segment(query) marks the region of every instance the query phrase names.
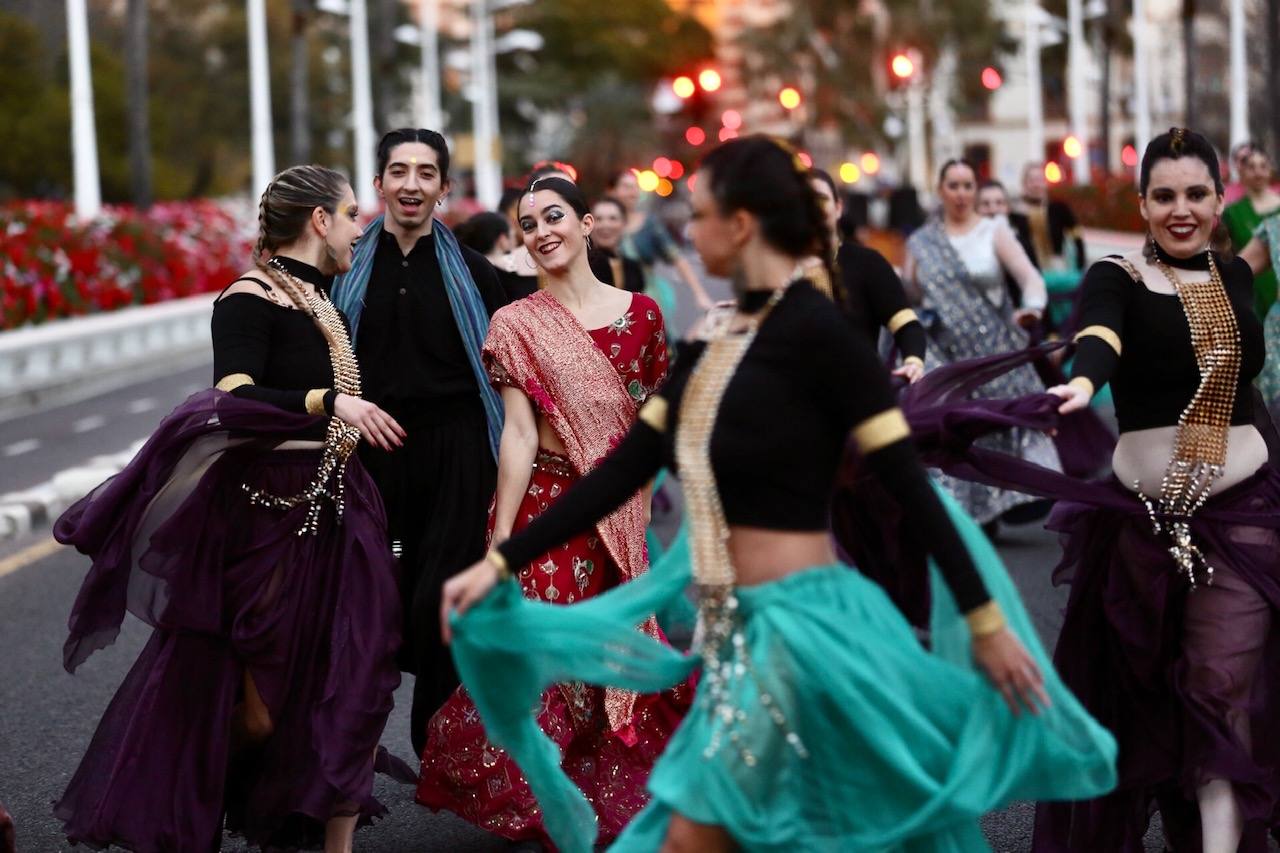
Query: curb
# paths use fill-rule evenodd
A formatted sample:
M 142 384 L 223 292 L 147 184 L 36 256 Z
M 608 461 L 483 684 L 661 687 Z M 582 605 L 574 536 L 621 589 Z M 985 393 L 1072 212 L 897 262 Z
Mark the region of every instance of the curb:
M 95 456 L 79 466 L 61 471 L 45 482 L 26 490 L 0 495 L 0 540 L 12 539 L 50 526 L 65 509 L 125 467 L 144 444 L 145 439 L 140 439 L 124 450 L 111 454 Z

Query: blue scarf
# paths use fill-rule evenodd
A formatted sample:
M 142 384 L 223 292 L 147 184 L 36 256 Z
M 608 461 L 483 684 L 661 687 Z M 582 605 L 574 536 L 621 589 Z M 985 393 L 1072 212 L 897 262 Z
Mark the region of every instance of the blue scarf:
M 463 258 L 456 238 L 443 222 L 436 220 L 433 225 L 434 245 L 446 291 L 470 365 L 476 378 L 485 411 L 491 452 L 497 458 L 504 416 L 501 399 L 493 388 L 481 360 L 481 349 L 488 332 L 489 314 Z M 335 278 L 330 297 L 349 320 L 353 348 L 356 341 L 377 246 L 383 229 L 383 216 L 379 217 L 369 224 L 357 245 L 351 270 Z

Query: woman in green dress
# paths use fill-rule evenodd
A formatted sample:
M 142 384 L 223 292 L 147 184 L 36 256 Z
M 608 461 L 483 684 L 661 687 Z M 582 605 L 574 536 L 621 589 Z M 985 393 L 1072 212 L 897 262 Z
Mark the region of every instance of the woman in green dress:
M 1262 221 L 1280 211 L 1280 195 L 1272 189 L 1273 166 L 1270 157 L 1260 147 L 1254 146 L 1240 159 L 1240 178 L 1246 194 L 1237 201 L 1227 206 L 1223 213 L 1223 221 L 1229 232 L 1233 251 L 1239 252 L 1254 238 Z M 1255 309 L 1260 319 L 1265 321 L 1277 295 L 1277 281 L 1275 268 L 1256 273 L 1254 285 Z

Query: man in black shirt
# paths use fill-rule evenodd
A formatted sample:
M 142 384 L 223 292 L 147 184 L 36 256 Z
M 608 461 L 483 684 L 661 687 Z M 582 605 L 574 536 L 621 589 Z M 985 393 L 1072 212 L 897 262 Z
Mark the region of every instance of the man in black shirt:
M 488 383 L 479 355 L 490 317 L 507 300 L 491 266 L 482 255 L 462 245 L 432 213 L 449 190 L 449 152 L 443 136 L 433 131 L 407 128 L 388 132 L 378 144 L 376 188 L 385 205 L 385 215 L 367 228 L 350 273 L 334 284 L 334 299 L 350 318 L 366 397 L 393 415 L 408 433 L 403 448 L 390 453 L 362 444 L 361 458 L 377 484 L 385 504 L 392 547 L 400 557 L 404 621 L 401 668 L 416 675 L 411 722 L 414 749 L 420 753 L 428 720 L 459 683 L 449 653 L 439 640 L 438 613 L 441 586 L 446 578 L 482 557 L 486 550 L 487 511 L 495 488 L 497 446 L 502 424 L 501 403 Z

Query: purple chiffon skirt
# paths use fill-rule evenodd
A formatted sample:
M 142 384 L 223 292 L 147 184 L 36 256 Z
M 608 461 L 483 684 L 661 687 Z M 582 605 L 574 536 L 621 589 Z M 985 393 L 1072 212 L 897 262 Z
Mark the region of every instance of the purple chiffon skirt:
M 385 811 L 371 795 L 375 754 L 400 678 L 395 661 L 401 617 L 395 562 L 387 546 L 383 508 L 376 490 L 354 456 L 345 471 L 345 514 L 339 523 L 330 503 L 323 510 L 317 535 L 298 535 L 307 506 L 281 510 L 251 505 L 243 485 L 281 495 L 297 494 L 310 482 L 320 461 L 319 449 L 273 449 L 278 442 L 306 436 L 318 420 L 209 390 L 194 396 L 167 418 L 129 467 L 71 508 L 57 523 L 54 535 L 94 558 L 73 610 L 64 661 L 68 671 L 115 638 L 126 609 L 155 630 L 110 704 L 75 775 L 55 808 L 70 841 L 98 847 L 114 844 L 136 851 L 207 851 L 219 849 L 224 824 L 266 850 L 318 847 L 327 818 L 346 814 L 367 820 Z M 271 734 L 253 742 L 233 735 L 232 720 L 248 674 L 271 715 Z
M 1056 507 L 1048 525 L 1063 535 L 1064 555 L 1054 581 L 1071 583 L 1071 595 L 1053 661 L 1066 684 L 1119 742 L 1119 785 L 1112 794 L 1082 803 L 1042 803 L 1036 811 L 1035 851 L 1141 851 L 1151 812 L 1160 809 L 1167 842 L 1179 852 L 1201 849 L 1196 787 L 1214 779 L 1230 780 L 1247 824 L 1240 851 L 1265 851 L 1267 831 L 1276 821 L 1280 795 L 1280 649 L 1273 626 L 1280 599 L 1280 532 L 1275 527 L 1280 508 L 1280 475 L 1270 466 L 1211 499 L 1193 521 L 1194 538 L 1215 570 L 1214 583 L 1192 589 L 1177 572 L 1164 540 L 1155 536 L 1143 505 L 1116 480 L 1106 486 L 1116 500 L 1111 507 L 1065 502 Z

